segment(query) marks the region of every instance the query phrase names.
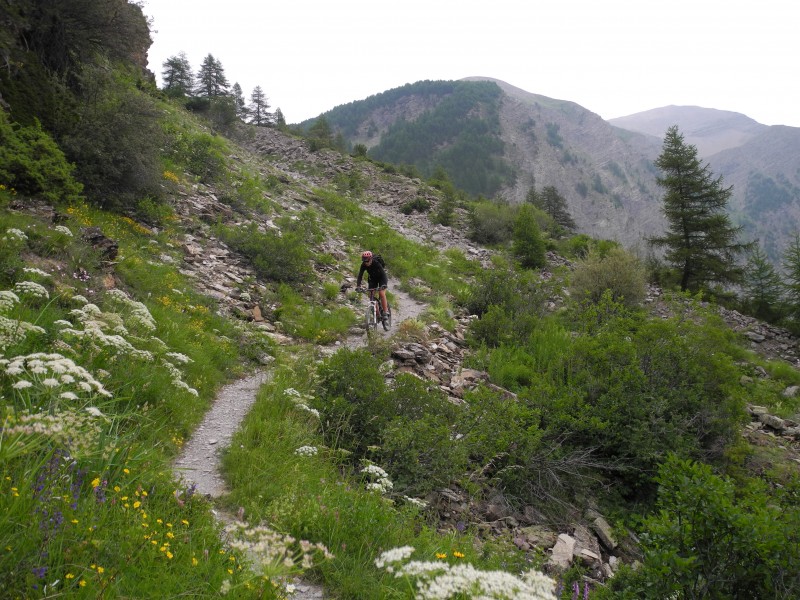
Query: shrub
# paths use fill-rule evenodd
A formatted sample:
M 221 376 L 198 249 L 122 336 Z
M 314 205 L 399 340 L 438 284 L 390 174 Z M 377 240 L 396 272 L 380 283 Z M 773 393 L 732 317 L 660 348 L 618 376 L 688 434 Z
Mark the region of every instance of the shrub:
M 422 213 L 427 212 L 430 208 L 431 205 L 429 201 L 424 198 L 420 197 L 416 197 L 415 199 L 407 202 L 401 205 L 400 210 L 402 213 L 408 215 L 415 211 Z
M 380 361 L 364 349 L 357 350 L 341 349 L 321 365 L 319 372 L 319 380 L 314 408 L 320 411 L 323 432 L 327 444 L 364 456 L 367 451 L 367 447 L 378 443 L 380 430 L 385 418 L 376 419 L 375 415 L 380 413 L 377 406 L 385 390 L 384 378 L 379 369 Z
M 397 417 L 388 423 L 381 435 L 381 461 L 394 480 L 396 491 L 415 496 L 421 496 L 447 485 L 463 475 L 466 465 L 466 459 L 462 443 L 453 440 L 449 422 L 440 415 L 426 414 L 411 420 L 404 416 Z
M 473 204 L 469 218 L 470 225 L 469 236 L 473 241 L 484 244 L 500 244 L 505 243 L 512 239 L 513 234 L 516 211 L 513 207 L 506 203 L 498 203 L 485 201 Z
M 10 123 L 5 112 L 0 109 L 0 184 L 13 189 L 22 194 L 32 196 L 40 196 L 52 202 L 63 200 L 76 200 L 82 191 L 82 185 L 73 178 L 74 166 L 67 162 L 63 152 L 38 122 L 28 127 L 23 127 Z
M 800 543 L 798 536 L 800 513 L 795 502 L 786 500 L 798 490 L 787 493 L 782 501 L 761 483 L 738 493 L 731 480 L 714 475 L 710 467 L 671 456 L 659 470 L 658 512 L 645 519 L 643 540 L 644 560 L 637 571 L 626 569 L 610 581 L 609 593 L 600 594 L 602 598 L 680 597 L 685 598 L 791 598 L 800 595 Z
M 558 387 L 541 384 L 540 406 L 549 431 L 556 435 L 569 432 L 571 443 L 579 447 L 596 449 L 599 459 L 617 463 L 620 479 L 631 485 L 633 491 L 640 487 L 646 491 L 651 477 L 669 452 L 706 461 L 720 460 L 726 449 L 738 439 L 738 428 L 745 417 L 742 400 L 738 395 L 738 372 L 731 358 L 722 350 L 726 344 L 716 324 L 678 320 L 647 320 L 618 307 L 618 314 L 607 314 L 602 325 L 589 330 L 573 341 L 571 351 L 564 355 L 559 365 L 552 365 L 550 382 Z
M 572 275 L 571 291 L 574 296 L 580 299 L 587 298 L 595 303 L 599 301 L 605 291 L 610 290 L 613 299 L 629 306 L 635 306 L 642 302 L 646 293 L 646 281 L 644 268 L 636 257 L 620 248 L 612 248 L 604 257 L 598 252 L 591 253 L 588 257 L 577 265 Z
M 287 283 L 297 283 L 305 280 L 311 273 L 310 256 L 305 237 L 301 232 L 289 231 L 281 235 L 272 231 L 261 232 L 255 223 L 244 229 L 219 226 L 218 231 L 220 236 L 228 245 L 247 256 L 259 276 L 276 282 Z

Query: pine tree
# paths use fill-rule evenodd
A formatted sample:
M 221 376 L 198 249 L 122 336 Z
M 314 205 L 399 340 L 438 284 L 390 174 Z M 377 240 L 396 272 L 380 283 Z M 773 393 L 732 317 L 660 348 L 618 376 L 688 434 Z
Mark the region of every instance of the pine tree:
M 164 83 L 164 90 L 169 96 L 176 97 L 184 97 L 192 94 L 194 85 L 194 80 L 191 66 L 185 53 L 181 51 L 179 54 L 168 58 L 163 64 L 162 79 Z
M 742 288 L 745 302 L 750 313 L 757 318 L 773 322 L 779 319 L 782 313 L 781 300 L 784 285 L 775 269 L 760 246 L 755 245 L 748 258 L 747 264 L 745 268 Z
M 552 217 L 555 222 L 561 227 L 566 230 L 574 230 L 576 225 L 569 212 L 566 199 L 562 196 L 554 186 L 546 186 L 539 195 L 534 193 L 532 202 Z
M 199 96 L 210 99 L 227 95 L 229 84 L 225 76 L 221 62 L 216 59 L 212 54 L 208 54 L 204 59 L 197 74 L 197 92 Z
M 259 126 L 267 126 L 271 124 L 272 120 L 272 116 L 268 111 L 269 107 L 268 100 L 261 87 L 256 85 L 251 94 L 251 103 L 249 107 L 250 119 L 250 123 Z
M 790 315 L 794 321 L 800 322 L 800 234 L 796 234 L 793 240 L 783 253 L 782 267 L 785 274 L 786 280 L 784 284 L 784 289 Z
M 535 216 L 535 209 L 529 204 L 524 204 L 520 207 L 513 230 L 512 252 L 520 261 L 523 267 L 530 268 L 539 268 L 545 266 L 545 244 Z
M 287 126 L 285 118 L 280 108 L 277 108 L 274 114 L 275 122 L 276 126 L 281 130 L 285 130 Z
M 245 103 L 242 89 L 238 82 L 235 82 L 232 87 L 231 92 L 234 105 L 235 114 L 239 119 L 244 121 L 247 118 L 249 111 Z
M 732 193 L 732 187 L 723 187 L 721 176 L 715 179 L 707 164 L 703 166 L 697 156 L 696 146 L 686 144 L 676 125 L 667 130 L 663 145 L 662 152 L 655 162 L 663 175 L 657 178 L 658 185 L 665 189 L 662 209 L 668 224 L 668 230 L 663 236 L 651 238 L 650 242 L 656 246 L 666 248 L 664 260 L 679 272 L 681 290 L 697 290 L 713 282 L 721 284 L 740 282 L 744 270 L 736 262 L 736 255 L 751 248 L 752 244 L 739 243 L 737 239 L 742 229 L 732 225 L 726 210 L 727 203 Z

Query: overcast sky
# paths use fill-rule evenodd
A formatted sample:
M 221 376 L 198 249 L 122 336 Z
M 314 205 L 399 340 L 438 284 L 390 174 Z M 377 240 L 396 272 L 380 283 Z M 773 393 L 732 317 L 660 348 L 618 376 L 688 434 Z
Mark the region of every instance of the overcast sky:
M 669 105 L 690 105 L 740 112 L 763 124 L 800 126 L 800 3 L 793 0 L 407 0 L 391 2 L 371 0 L 143 0 L 145 14 L 152 18 L 153 42 L 149 52 L 149 67 L 161 84 L 162 63 L 169 57 L 185 51 L 195 73 L 208 53 L 220 61 L 231 84 L 238 81 L 248 102 L 253 88 L 260 84 L 273 110 L 280 107 L 288 123 L 296 123 L 341 105 L 420 80 L 455 80 L 470 76 L 490 76 L 532 93 L 572 101 L 608 119 Z

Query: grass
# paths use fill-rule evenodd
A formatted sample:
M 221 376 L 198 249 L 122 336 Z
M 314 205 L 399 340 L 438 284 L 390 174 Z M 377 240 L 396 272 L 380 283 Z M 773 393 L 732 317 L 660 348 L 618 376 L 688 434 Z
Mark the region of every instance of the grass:
M 439 534 L 416 506 L 399 498 L 390 499 L 366 488 L 363 475 L 349 471 L 333 449 L 322 446 L 317 417 L 307 409 L 307 391 L 313 382 L 313 368 L 301 361 L 297 366 L 277 369 L 270 383 L 261 390 L 256 404 L 236 435 L 223 461 L 233 492 L 228 500 L 232 507 L 242 506 L 252 520 L 268 522 L 296 537 L 325 544 L 336 557 L 317 566 L 312 575 L 343 597 L 372 598 L 413 598 L 409 583 L 377 568 L 374 562 L 381 552 L 401 546 L 412 545 L 422 560 L 461 560 L 487 568 L 499 566 L 500 561 L 510 559 L 501 552 L 483 555 L 473 532 Z M 299 455 L 298 448 L 311 446 L 318 450 L 314 456 Z
M 3 424 L 0 448 L 0 584 L 9 598 L 59 594 L 74 597 L 166 597 L 187 594 L 210 597 L 229 585 L 235 597 L 273 597 L 279 593 L 271 583 L 255 577 L 243 566 L 244 554 L 224 545 L 206 499 L 176 486 L 168 460 L 178 451 L 218 387 L 242 361 L 237 340 L 242 337 L 231 323 L 214 314 L 206 301 L 189 292 L 189 285 L 173 266 L 154 264 L 150 231 L 124 217 L 114 217 L 83 206 L 65 207 L 67 231 L 76 232 L 82 226 L 97 225 L 120 244 L 116 272 L 128 293 L 122 300 L 105 291 L 99 263 L 78 239 L 33 218 L 0 211 L 0 237 L 13 228 L 28 233 L 16 242 L 19 262 L 3 257 L 2 316 L 13 328 L 0 336 L 0 390 Z M 34 281 L 41 287 L 20 287 L 19 281 Z

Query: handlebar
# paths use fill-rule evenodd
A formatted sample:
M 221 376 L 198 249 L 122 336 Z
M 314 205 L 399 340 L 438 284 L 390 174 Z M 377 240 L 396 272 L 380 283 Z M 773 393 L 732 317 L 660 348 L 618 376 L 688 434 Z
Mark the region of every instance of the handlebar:
M 365 293 L 388 289 L 386 285 L 381 285 L 380 287 L 374 288 L 356 287 L 355 290 L 356 292 Z

